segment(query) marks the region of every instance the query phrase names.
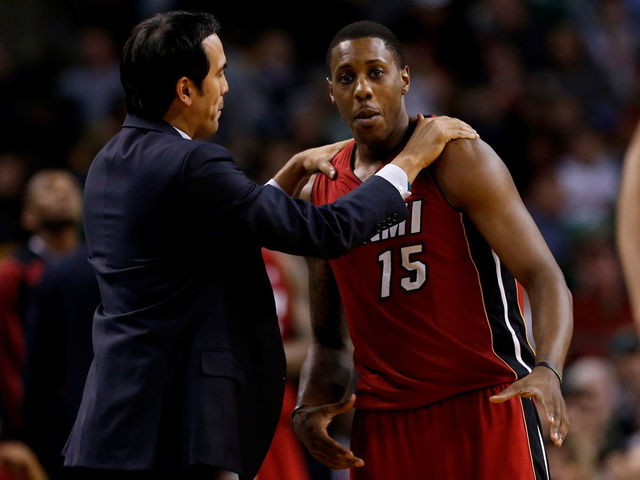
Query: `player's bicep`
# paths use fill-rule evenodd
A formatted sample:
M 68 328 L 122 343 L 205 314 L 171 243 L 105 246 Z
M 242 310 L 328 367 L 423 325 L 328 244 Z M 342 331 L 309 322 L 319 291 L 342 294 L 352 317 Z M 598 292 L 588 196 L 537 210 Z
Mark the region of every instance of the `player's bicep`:
M 449 151 L 438 171 L 439 181 L 449 200 L 468 214 L 470 219 L 494 251 L 518 280 L 526 286 L 532 276 L 542 268 L 558 270 L 557 265 L 535 223 L 524 205 L 507 168 L 494 151 L 485 142 L 456 142 L 459 144 Z
M 331 349 L 342 349 L 347 343 L 342 326 L 342 309 L 338 287 L 334 276 L 328 261 L 315 258 L 306 258 L 309 274 L 309 291 L 311 322 L 314 342 Z

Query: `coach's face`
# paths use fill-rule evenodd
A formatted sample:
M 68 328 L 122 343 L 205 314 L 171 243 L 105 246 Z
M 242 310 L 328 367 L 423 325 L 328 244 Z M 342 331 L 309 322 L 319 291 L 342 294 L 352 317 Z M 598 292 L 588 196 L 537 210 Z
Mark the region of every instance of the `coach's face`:
M 208 74 L 204 79 L 200 89 L 191 95 L 192 101 L 191 109 L 192 121 L 194 128 L 192 137 L 196 139 L 206 137 L 216 132 L 219 127 L 219 121 L 223 107 L 223 96 L 230 90 L 225 76 L 226 58 L 222 44 L 218 36 L 214 34 L 204 39 L 202 43 L 209 62 L 210 68 Z
M 333 48 L 330 59 L 331 78 L 329 80 L 330 96 L 358 142 L 371 145 L 385 142 L 402 122 L 402 118 L 405 113 L 403 97 L 409 90 L 409 67 L 399 68 L 393 54 L 386 46 L 383 40 L 374 36 L 342 41 Z

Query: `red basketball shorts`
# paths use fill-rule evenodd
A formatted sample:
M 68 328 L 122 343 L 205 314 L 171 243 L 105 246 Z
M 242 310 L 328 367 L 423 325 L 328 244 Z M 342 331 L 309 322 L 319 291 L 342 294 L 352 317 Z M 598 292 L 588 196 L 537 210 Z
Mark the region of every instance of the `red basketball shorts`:
M 398 411 L 356 411 L 352 431 L 351 450 L 365 461 L 365 466 L 351 470 L 351 480 L 551 480 L 536 408 L 532 400 L 527 398 L 516 398 L 501 404 L 490 403 L 489 397 L 503 390 L 504 385 L 466 393 L 419 409 Z

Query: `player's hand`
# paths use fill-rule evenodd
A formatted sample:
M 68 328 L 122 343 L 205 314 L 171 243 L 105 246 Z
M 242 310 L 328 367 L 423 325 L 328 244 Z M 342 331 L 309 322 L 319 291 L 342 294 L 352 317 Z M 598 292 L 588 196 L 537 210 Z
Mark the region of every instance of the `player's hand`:
M 546 414 L 550 427 L 550 433 L 551 439 L 556 446 L 561 446 L 569 431 L 569 421 L 566 406 L 561 393 L 559 380 L 551 370 L 545 367 L 536 367 L 530 374 L 517 381 L 498 394 L 491 397 L 490 401 L 496 403 L 502 403 L 514 397 L 528 397 L 533 398 L 541 404 Z
M 11 480 L 47 480 L 47 476 L 34 454 L 27 446 L 22 443 L 13 441 L 0 442 L 0 474 L 5 471 Z
M 315 407 L 304 407 L 297 410 L 292 420 L 294 430 L 301 441 L 316 460 L 333 469 L 346 469 L 364 466 L 364 461 L 354 456 L 352 452 L 331 438 L 328 434 L 327 429 L 334 417 L 352 409 L 355 401 L 355 394 L 351 396 L 342 402 Z
M 409 140 L 402 151 L 393 162 L 405 170 L 412 184 L 419 171 L 428 166 L 439 157 L 448 142 L 457 139 L 468 139 L 473 140 L 480 137 L 471 126 L 460 120 L 445 116 L 425 118 L 420 113 L 417 118 L 417 124 Z

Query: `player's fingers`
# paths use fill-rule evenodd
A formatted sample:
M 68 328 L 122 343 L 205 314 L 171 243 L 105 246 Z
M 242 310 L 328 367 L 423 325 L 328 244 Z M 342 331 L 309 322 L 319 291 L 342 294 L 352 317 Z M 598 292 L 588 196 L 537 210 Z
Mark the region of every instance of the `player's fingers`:
M 494 403 L 502 403 L 507 401 L 517 396 L 520 396 L 522 392 L 518 385 L 514 383 L 499 393 L 490 397 L 489 400 Z
M 551 430 L 552 440 L 556 446 L 561 446 L 565 439 L 568 433 L 569 429 L 569 422 L 568 413 L 566 407 L 562 398 L 559 398 L 555 407 L 556 417 L 556 422 L 557 426 Z M 555 433 L 555 439 L 553 434 Z
M 362 460 L 354 456 L 353 452 L 334 440 L 328 434 L 324 433 L 314 438 L 310 445 L 309 449 L 312 454 L 316 458 L 332 468 L 350 468 L 364 464 Z
M 363 460 L 353 456 L 341 456 L 331 455 L 321 451 L 314 451 L 316 452 L 311 452 L 314 458 L 318 461 L 331 468 L 336 470 L 341 469 L 345 469 L 358 468 L 364 466 L 364 462 Z
M 549 432 L 551 439 L 556 446 L 560 446 L 563 440 L 562 429 L 563 415 L 560 403 L 561 403 L 561 397 L 557 398 L 548 392 L 541 391 L 537 391 L 534 398 L 540 403 L 546 416 L 547 421 L 550 427 Z

